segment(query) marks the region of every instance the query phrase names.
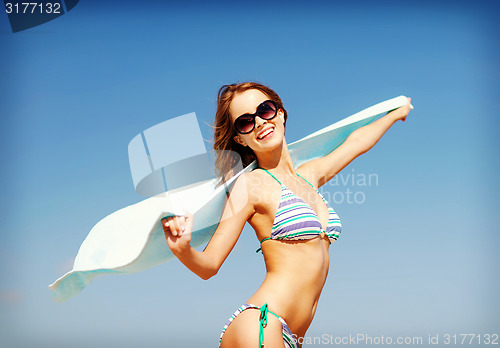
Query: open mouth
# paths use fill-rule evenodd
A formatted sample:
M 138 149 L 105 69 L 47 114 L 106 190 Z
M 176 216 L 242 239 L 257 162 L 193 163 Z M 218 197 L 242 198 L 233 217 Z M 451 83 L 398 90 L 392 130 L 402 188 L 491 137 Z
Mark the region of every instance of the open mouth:
M 274 131 L 274 127 L 270 127 L 260 132 L 257 137 L 258 140 L 264 140 L 268 139 L 273 136 Z

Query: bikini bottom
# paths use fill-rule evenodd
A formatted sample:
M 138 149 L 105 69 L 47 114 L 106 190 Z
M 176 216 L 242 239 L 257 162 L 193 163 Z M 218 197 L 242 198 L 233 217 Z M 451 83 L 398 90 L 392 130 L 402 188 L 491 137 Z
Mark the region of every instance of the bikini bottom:
M 267 314 L 270 313 L 277 317 L 280 321 L 282 325 L 282 334 L 285 348 L 299 348 L 296 340 L 284 319 L 272 312 L 268 310 L 268 306 L 266 302 L 262 307 L 260 307 L 251 304 L 245 303 L 231 316 L 225 326 L 223 327 L 219 342 L 219 348 L 223 336 L 227 328 L 230 324 L 236 317 L 238 315 L 245 310 L 250 308 L 259 309 L 261 313 L 260 320 L 259 343 L 259 348 L 264 347 L 264 328 L 267 324 Z

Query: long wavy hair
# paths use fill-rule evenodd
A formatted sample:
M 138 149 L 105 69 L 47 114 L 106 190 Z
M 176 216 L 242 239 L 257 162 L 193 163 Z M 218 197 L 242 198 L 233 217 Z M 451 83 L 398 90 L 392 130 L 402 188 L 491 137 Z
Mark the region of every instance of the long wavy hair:
M 240 156 L 244 167 L 257 158 L 253 151 L 247 146 L 243 146 L 237 143 L 233 137 L 238 134 L 233 126 L 229 110 L 230 105 L 235 95 L 253 89 L 258 90 L 265 94 L 269 99 L 275 102 L 278 108 L 283 110 L 285 123 L 287 119 L 287 112 L 284 108 L 281 99 L 275 91 L 268 87 L 259 83 L 253 82 L 245 82 L 225 85 L 219 89 L 217 100 L 217 109 L 214 122 L 214 147 L 216 155 L 215 164 L 215 171 L 219 178 L 224 177 L 237 163 L 239 159 L 230 154 L 236 152 Z

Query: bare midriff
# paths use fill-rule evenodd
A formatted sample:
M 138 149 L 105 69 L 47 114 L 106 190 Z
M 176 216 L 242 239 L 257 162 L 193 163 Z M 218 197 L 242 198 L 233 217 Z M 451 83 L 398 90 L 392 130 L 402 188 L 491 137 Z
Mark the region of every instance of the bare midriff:
M 247 302 L 259 306 L 267 303 L 270 310 L 280 316 L 286 321 L 292 332 L 299 337 L 304 336 L 314 316 L 319 298 L 327 276 L 329 267 L 329 258 L 328 249 L 330 244 L 327 237 L 319 236 L 313 239 L 300 241 L 281 241 L 275 240 L 262 243 L 262 250 L 266 264 L 267 274 L 262 284 L 256 292 Z

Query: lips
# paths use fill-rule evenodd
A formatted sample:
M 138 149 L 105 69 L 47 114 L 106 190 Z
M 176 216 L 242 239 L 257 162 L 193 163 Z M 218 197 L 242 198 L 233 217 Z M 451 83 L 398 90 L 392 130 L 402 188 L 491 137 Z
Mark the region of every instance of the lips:
M 269 127 L 265 129 L 258 133 L 257 138 L 259 140 L 265 140 L 271 137 L 273 137 L 272 136 L 274 132 L 274 127 Z

